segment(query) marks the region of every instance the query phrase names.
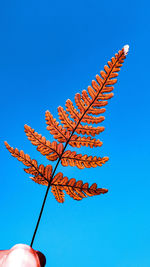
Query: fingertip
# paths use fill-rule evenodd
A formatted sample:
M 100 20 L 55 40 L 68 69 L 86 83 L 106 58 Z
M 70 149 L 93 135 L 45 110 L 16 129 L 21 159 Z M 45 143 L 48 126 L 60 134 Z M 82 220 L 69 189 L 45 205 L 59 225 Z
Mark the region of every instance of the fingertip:
M 29 245 L 23 244 L 18 244 L 14 245 L 11 249 L 12 250 L 17 249 L 21 249 L 29 251 L 33 251 L 33 250 Z
M 41 267 L 44 267 L 46 264 L 46 258 L 43 253 L 39 252 L 41 251 L 36 251 L 37 254 L 40 262 Z

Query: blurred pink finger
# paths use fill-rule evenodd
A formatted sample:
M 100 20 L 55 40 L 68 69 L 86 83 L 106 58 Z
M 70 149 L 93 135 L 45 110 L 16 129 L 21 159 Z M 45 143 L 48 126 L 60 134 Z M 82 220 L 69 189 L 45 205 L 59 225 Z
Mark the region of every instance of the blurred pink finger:
M 0 266 L 3 267 L 44 267 L 46 262 L 45 256 L 40 252 L 38 251 L 33 250 L 30 246 L 22 244 L 17 244 L 19 245 L 16 245 L 9 250 L 0 251 Z

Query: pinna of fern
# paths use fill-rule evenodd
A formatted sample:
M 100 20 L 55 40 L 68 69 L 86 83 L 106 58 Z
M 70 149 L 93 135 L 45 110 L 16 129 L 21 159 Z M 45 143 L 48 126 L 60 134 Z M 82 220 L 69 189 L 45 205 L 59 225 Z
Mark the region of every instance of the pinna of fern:
M 22 151 L 12 148 L 6 141 L 5 143 L 6 147 L 14 158 L 15 157 L 24 164 L 27 168 L 24 169 L 25 172 L 33 176 L 30 178 L 36 183 L 48 186 L 47 193 L 50 187 L 53 194 L 58 202 L 63 203 L 64 201 L 64 191 L 71 197 L 76 200 L 81 200 L 86 197 L 103 194 L 108 192 L 108 189 L 98 188 L 96 182 L 90 186 L 88 183 L 83 183 L 81 180 L 77 181 L 73 178 L 69 179 L 60 172 L 56 174 L 55 173 L 60 162 L 64 166 L 75 166 L 81 169 L 101 166 L 108 161 L 108 157 L 100 157 L 78 154 L 77 152 L 68 150 L 68 145 L 74 147 L 80 148 L 82 146 L 90 147 L 90 148 L 102 146 L 102 141 L 94 137 L 104 131 L 104 126 L 93 126 L 93 124 L 98 124 L 103 122 L 105 118 L 103 115 L 105 111 L 105 107 L 113 96 L 114 85 L 117 81 L 117 77 L 128 52 L 129 45 L 126 45 L 104 66 L 104 70 L 100 72 L 100 75 L 96 75 L 96 80 L 93 80 L 91 86 L 88 86 L 87 90 L 83 90 L 81 94 L 77 93 L 75 97 L 76 108 L 70 98 L 66 102 L 66 110 L 60 106 L 58 108 L 58 113 L 61 124 L 57 121 L 49 111 L 46 111 L 46 119 L 47 129 L 56 141 L 50 142 L 44 137 L 29 126 L 25 124 L 25 132 L 28 138 L 34 146 L 36 146 L 38 151 L 50 161 L 57 161 L 54 170 L 51 165 L 44 166 L 43 164 L 39 165 L 35 159 L 31 160 L 30 156 Z

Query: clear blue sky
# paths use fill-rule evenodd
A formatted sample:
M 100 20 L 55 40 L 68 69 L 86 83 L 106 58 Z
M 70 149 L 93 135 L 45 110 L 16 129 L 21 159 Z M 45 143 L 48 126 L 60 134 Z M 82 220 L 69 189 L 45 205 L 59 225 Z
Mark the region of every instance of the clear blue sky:
M 37 152 L 27 139 L 24 133 L 24 124 L 28 124 L 48 139 L 51 138 L 46 128 L 45 119 L 45 112 L 48 108 L 57 118 L 57 105 L 64 106 L 67 98 L 73 99 L 76 92 L 80 92 L 89 85 L 91 81 L 113 55 L 126 44 L 130 44 L 130 52 L 121 71 L 114 91 L 115 95 L 110 101 L 105 114 L 106 118 L 103 124 L 106 128 L 101 137 L 104 143 L 102 148 L 94 149 L 80 149 L 81 153 L 95 154 L 101 156 L 109 155 L 110 159 L 104 166 L 86 170 L 59 167 L 59 171 L 63 171 L 70 178 L 82 179 L 90 183 L 97 182 L 100 187 L 109 188 L 108 194 L 87 199 L 77 202 L 68 197 L 63 205 L 56 202 L 51 192 L 47 201 L 42 219 L 34 244 L 34 248 L 40 250 L 47 256 L 47 267 L 92 267 L 150 267 L 150 212 L 150 196 L 149 192 L 150 184 L 149 166 L 150 158 L 150 146 L 149 137 L 150 123 L 149 100 L 150 96 L 149 83 L 149 44 L 150 40 L 149 15 L 150 6 L 148 1 L 61 1 L 42 1 L 36 0 L 24 1 L 1 1 L 0 8 L 0 82 L 1 96 L 0 100 L 1 120 L 1 136 L 0 140 L 1 166 L 0 191 L 1 209 L 0 232 L 0 249 L 9 248 L 17 243 L 30 243 L 46 188 L 32 182 L 23 170 L 23 164 L 14 159 L 5 148 L 3 141 L 7 140 L 9 144 L 23 150 L 40 163 L 47 164 L 47 160 Z

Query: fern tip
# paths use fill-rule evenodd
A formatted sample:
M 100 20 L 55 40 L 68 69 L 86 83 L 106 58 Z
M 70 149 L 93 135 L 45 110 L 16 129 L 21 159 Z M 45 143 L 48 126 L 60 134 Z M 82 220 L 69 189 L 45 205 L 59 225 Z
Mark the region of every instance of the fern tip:
M 129 51 L 129 45 L 124 45 L 123 49 L 124 53 L 124 55 L 127 55 Z
M 25 123 L 24 128 L 25 130 L 29 128 L 31 127 L 29 126 L 26 124 Z
M 5 146 L 7 147 L 9 144 L 8 145 L 7 141 L 4 141 Z

